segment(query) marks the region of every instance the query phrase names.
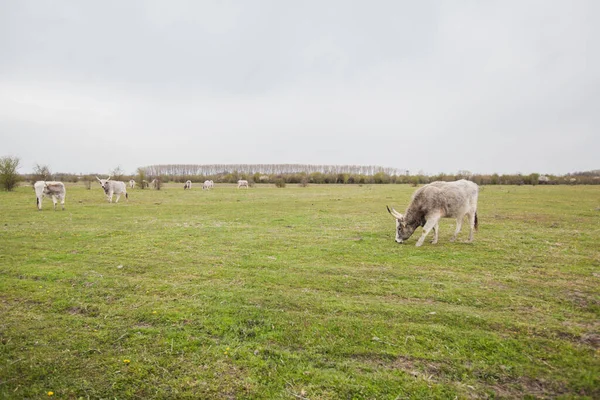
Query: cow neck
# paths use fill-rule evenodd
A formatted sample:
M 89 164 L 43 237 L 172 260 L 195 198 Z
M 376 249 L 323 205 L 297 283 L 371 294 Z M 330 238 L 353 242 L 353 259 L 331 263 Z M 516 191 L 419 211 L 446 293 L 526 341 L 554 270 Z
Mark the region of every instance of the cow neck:
M 424 225 L 424 217 L 423 213 L 419 210 L 416 210 L 411 207 L 409 207 L 406 212 L 405 217 L 405 222 L 407 226 L 411 226 L 416 228 L 416 227 Z

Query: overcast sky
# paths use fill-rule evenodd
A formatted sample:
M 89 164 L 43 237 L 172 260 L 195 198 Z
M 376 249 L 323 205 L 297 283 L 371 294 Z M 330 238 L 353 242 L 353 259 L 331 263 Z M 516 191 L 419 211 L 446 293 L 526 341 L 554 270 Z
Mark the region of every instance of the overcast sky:
M 563 173 L 600 168 L 600 2 L 595 0 L 535 1 L 284 1 L 130 1 L 27 1 L 0 0 L 0 154 L 21 157 L 21 172 L 30 172 L 35 163 L 48 164 L 53 172 L 108 172 L 118 166 L 128 173 L 144 165 L 180 163 L 268 163 L 371 164 L 432 173 L 468 170 L 478 173 Z

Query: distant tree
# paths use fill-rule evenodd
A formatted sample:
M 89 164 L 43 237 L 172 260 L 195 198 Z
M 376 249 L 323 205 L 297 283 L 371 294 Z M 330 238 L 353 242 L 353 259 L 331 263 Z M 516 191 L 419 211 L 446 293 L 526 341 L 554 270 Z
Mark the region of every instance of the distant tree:
M 124 172 L 119 165 L 110 172 L 111 179 L 119 181 L 123 179 L 124 173 Z
M 537 173 L 533 173 L 529 175 L 530 184 L 533 185 L 538 185 L 539 181 L 539 179 L 540 175 Z
M 146 169 L 142 167 L 138 167 L 136 173 L 137 171 L 137 180 L 139 181 L 140 187 L 141 189 L 145 189 L 147 186 L 146 173 Z
M 382 184 L 389 183 L 390 181 L 390 177 L 383 172 L 377 172 L 373 177 L 375 183 L 378 184 Z
M 50 169 L 48 165 L 41 165 L 36 163 L 34 166 L 33 170 L 32 179 L 32 183 L 35 183 L 37 181 L 44 181 L 51 180 L 52 178 L 52 174 Z
M 92 175 L 87 174 L 81 177 L 87 190 L 90 190 L 92 185 L 92 182 L 96 180 L 96 177 Z
M 494 173 L 491 177 L 491 184 L 495 185 L 499 184 L 499 175 L 496 173 Z
M 12 191 L 17 185 L 20 179 L 20 177 L 17 171 L 20 166 L 20 159 L 17 157 L 8 156 L 0 157 L 0 185 L 7 191 Z

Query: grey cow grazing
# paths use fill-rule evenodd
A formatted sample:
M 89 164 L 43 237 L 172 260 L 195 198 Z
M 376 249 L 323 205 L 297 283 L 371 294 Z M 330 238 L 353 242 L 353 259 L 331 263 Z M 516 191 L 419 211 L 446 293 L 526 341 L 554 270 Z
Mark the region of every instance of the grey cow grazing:
M 52 198 L 54 206 L 54 210 L 56 210 L 57 200 L 60 200 L 63 211 L 65 209 L 64 202 L 65 204 L 66 191 L 65 187 L 63 183 L 58 181 L 38 181 L 34 183 L 34 188 L 36 193 L 38 210 L 42 210 L 42 200 L 44 196 Z
M 112 203 L 113 194 L 117 195 L 115 203 L 118 203 L 119 198 L 123 193 L 128 200 L 128 196 L 125 183 L 121 181 L 111 181 L 110 176 L 106 179 L 101 179 L 96 177 L 100 183 L 107 197 L 107 200 Z
M 423 226 L 423 232 L 415 246 L 421 246 L 430 230 L 434 229 L 434 238 L 432 243 L 436 244 L 438 240 L 438 223 L 441 218 L 456 218 L 457 222 L 456 230 L 450 241 L 455 240 L 461 229 L 464 217 L 468 215 L 470 227 L 468 242 L 473 242 L 473 233 L 478 227 L 477 215 L 478 185 L 470 181 L 463 180 L 452 182 L 446 182 L 436 181 L 422 187 L 413 194 L 412 199 L 404 215 L 393 209 L 387 208 L 391 215 L 396 218 L 396 242 L 401 243 L 409 238 L 419 226 Z

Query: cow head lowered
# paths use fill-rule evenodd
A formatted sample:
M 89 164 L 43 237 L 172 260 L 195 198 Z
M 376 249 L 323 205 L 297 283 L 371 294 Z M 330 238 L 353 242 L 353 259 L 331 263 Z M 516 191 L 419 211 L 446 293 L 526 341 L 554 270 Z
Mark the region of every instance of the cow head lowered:
M 412 224 L 407 224 L 405 217 L 393 208 L 390 211 L 390 208 L 386 206 L 388 211 L 396 220 L 396 235 L 395 239 L 397 243 L 403 243 L 403 241 L 409 239 L 415 230 L 419 225 L 415 226 Z

